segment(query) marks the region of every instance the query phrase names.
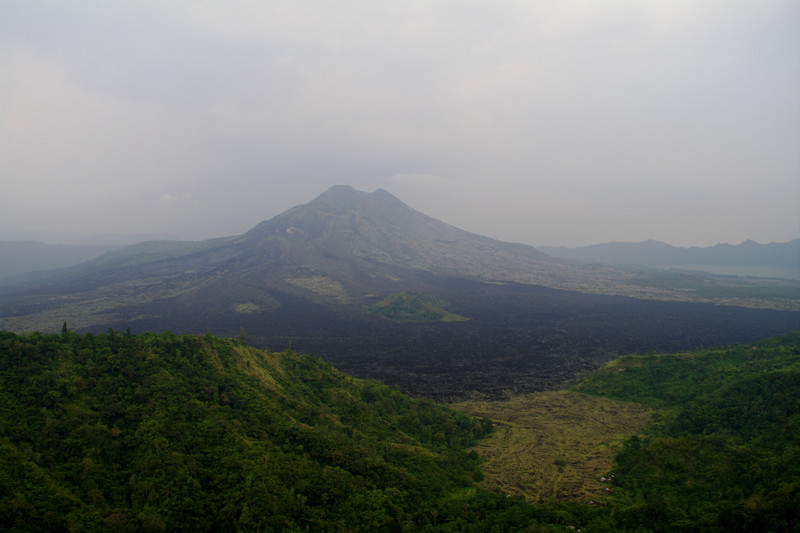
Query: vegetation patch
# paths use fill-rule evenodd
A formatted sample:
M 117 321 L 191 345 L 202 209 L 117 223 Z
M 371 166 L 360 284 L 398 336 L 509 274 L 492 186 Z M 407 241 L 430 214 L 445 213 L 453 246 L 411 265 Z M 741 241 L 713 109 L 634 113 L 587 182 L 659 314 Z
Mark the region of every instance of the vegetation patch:
M 496 431 L 482 439 L 474 449 L 487 462 L 482 466 L 485 477 L 482 486 L 525 497 L 528 501 L 569 500 L 584 502 L 603 500 L 608 484 L 599 480 L 613 468 L 613 459 L 626 439 L 640 432 L 651 419 L 651 410 L 639 404 L 615 400 L 568 391 L 550 391 L 515 397 L 508 401 L 468 401 L 450 406 L 469 415 L 490 418 L 496 425 Z
M 252 302 L 245 302 L 247 303 L 242 303 L 234 305 L 234 310 L 238 313 L 252 313 L 259 312 L 260 308 Z
M 353 300 L 351 296 L 341 283 L 325 276 L 317 275 L 302 277 L 288 277 L 284 281 L 298 287 L 300 287 L 326 299 L 332 300 L 344 304 L 349 303 Z
M 382 315 L 393 320 L 413 322 L 441 321 L 445 322 L 464 321 L 468 318 L 444 310 L 445 302 L 428 295 L 420 293 L 406 291 L 392 294 L 368 308 L 368 312 Z

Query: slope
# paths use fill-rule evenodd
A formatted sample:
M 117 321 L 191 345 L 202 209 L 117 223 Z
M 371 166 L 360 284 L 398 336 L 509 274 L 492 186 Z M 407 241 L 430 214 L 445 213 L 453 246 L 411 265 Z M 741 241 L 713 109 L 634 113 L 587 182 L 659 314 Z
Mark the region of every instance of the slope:
M 643 435 L 631 438 L 617 457 L 611 497 L 607 500 L 612 512 L 610 519 L 617 531 L 647 528 L 654 530 L 731 531 L 796 531 L 800 526 L 800 509 L 797 504 L 800 493 L 800 332 L 751 344 L 690 353 L 650 356 L 629 356 L 608 364 L 579 385 L 576 390 L 644 404 L 657 409 L 655 422 L 646 428 Z
M 479 478 L 476 456 L 460 451 L 491 428 L 486 421 L 471 419 L 430 402 L 410 399 L 380 384 L 352 379 L 317 359 L 290 352 L 276 354 L 253 349 L 240 342 L 207 336 L 105 334 L 80 336 L 65 330 L 61 336 L 0 334 L 0 448 L 0 509 L 8 531 L 73 530 L 205 531 L 210 530 L 371 530 L 402 526 L 408 519 L 424 524 L 431 520 L 430 510 L 447 507 L 447 500 L 468 497 L 473 477 Z

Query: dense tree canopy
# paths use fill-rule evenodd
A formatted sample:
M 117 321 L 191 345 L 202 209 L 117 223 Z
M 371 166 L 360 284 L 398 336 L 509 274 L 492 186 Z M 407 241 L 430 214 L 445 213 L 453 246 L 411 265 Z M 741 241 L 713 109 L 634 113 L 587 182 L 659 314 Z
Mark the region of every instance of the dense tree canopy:
M 8 531 L 566 531 L 570 526 L 588 531 L 796 531 L 800 529 L 800 333 L 749 345 L 674 355 L 628 356 L 612 362 L 577 385 L 576 390 L 647 404 L 657 410 L 656 420 L 644 433 L 627 440 L 618 455 L 607 495 L 601 502 L 550 501 L 536 505 L 476 486 L 482 478 L 478 455 L 467 450 L 492 429 L 492 422 L 468 417 L 426 400 L 415 400 L 377 382 L 353 379 L 318 359 L 293 352 L 273 353 L 251 348 L 244 341 L 192 335 L 109 333 L 78 335 L 65 326 L 60 335 L 0 333 L 0 514 Z
M 0 401 L 3 422 L 0 431 L 0 510 L 10 531 L 53 529 L 176 530 L 315 530 L 401 528 L 414 520 L 422 525 L 434 519 L 431 510 L 445 508 L 449 498 L 474 498 L 473 479 L 480 476 L 477 456 L 461 451 L 490 429 L 490 422 L 471 419 L 428 401 L 414 400 L 376 382 L 351 379 L 318 359 L 290 352 L 275 354 L 253 349 L 237 341 L 206 336 L 107 333 L 81 336 L 65 330 L 59 335 L 16 335 L 4 332 L 0 337 Z
M 648 404 L 659 408 L 658 420 L 642 435 L 630 439 L 618 456 L 610 522 L 618 529 L 646 528 L 656 531 L 725 531 L 782 532 L 800 530 L 800 332 L 753 344 L 684 354 L 633 356 L 618 359 L 583 381 L 577 390 Z

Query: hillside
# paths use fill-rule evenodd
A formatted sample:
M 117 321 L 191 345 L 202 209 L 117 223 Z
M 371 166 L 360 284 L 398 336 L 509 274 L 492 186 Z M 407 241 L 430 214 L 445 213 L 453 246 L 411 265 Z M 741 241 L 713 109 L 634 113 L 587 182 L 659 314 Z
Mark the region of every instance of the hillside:
M 423 526 L 457 519 L 445 513 L 465 510 L 498 498 L 472 489 L 473 479 L 480 479 L 476 455 L 461 451 L 492 427 L 487 421 L 472 419 L 430 402 L 411 399 L 378 383 L 354 380 L 319 360 L 291 352 L 271 353 L 250 348 L 241 342 L 207 336 L 108 333 L 82 336 L 66 331 L 61 335 L 0 335 L 0 448 L 0 509 L 6 531 L 74 530 L 162 531 L 307 530 L 318 531 L 404 529 L 411 523 Z M 477 514 L 471 522 L 480 530 Z
M 566 531 L 717 531 L 770 532 L 797 531 L 800 521 L 800 332 L 747 345 L 685 353 L 623 356 L 587 377 L 573 389 L 518 397 L 509 402 L 467 402 L 457 409 L 493 419 L 469 418 L 443 406 L 407 397 L 378 383 L 350 378 L 317 359 L 292 352 L 271 353 L 251 348 L 242 341 L 208 336 L 118 333 L 77 335 L 64 329 L 62 335 L 0 333 L 0 507 L 6 531 L 203 531 L 236 530 L 287 531 Z
M 608 364 L 580 384 L 576 390 L 643 404 L 656 409 L 656 419 L 641 435 L 628 440 L 616 459 L 615 476 L 608 501 L 615 524 L 621 529 L 646 526 L 655 530 L 752 531 L 797 531 L 800 527 L 800 416 L 800 332 L 752 344 L 681 354 L 625 357 Z

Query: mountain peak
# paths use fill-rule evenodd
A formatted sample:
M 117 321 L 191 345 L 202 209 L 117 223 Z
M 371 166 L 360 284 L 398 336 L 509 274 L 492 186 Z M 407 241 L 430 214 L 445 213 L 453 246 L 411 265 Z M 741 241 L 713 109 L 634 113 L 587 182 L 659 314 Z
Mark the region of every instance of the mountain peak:
M 238 244 L 252 246 L 259 251 L 272 246 L 283 263 L 309 265 L 313 263 L 311 256 L 328 258 L 317 266 L 331 272 L 345 268 L 346 261 L 342 259 L 335 265 L 328 263 L 331 258 L 350 258 L 357 262 L 363 261 L 436 272 L 443 271 L 452 274 L 457 271 L 470 276 L 484 275 L 488 271 L 525 271 L 531 268 L 530 261 L 544 260 L 544 255 L 529 246 L 509 244 L 470 233 L 416 211 L 384 189 L 378 189 L 373 192 L 364 192 L 347 185 L 337 185 L 328 189 L 309 203 L 292 208 L 272 219 L 261 223 L 237 240 Z
M 342 185 L 338 184 L 332 186 L 324 192 L 315 198 L 312 202 L 316 201 L 325 200 L 347 198 L 351 198 L 359 193 L 364 194 L 349 185 Z
M 344 204 L 351 204 L 354 202 L 367 202 L 371 201 L 386 202 L 397 204 L 406 205 L 393 195 L 384 189 L 380 188 L 371 193 L 358 190 L 349 185 L 334 185 L 314 199 L 311 204 L 323 202 L 327 203 Z

